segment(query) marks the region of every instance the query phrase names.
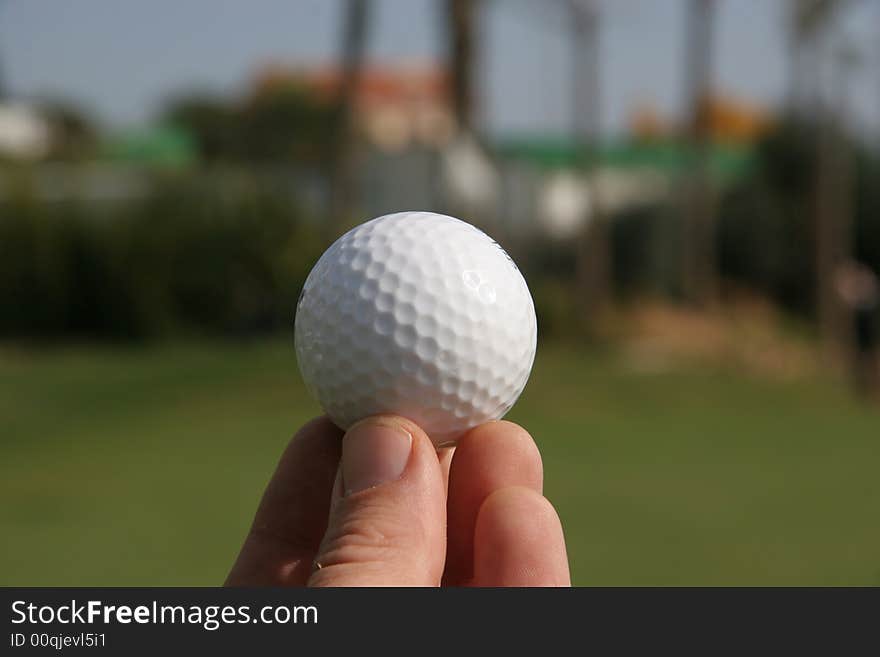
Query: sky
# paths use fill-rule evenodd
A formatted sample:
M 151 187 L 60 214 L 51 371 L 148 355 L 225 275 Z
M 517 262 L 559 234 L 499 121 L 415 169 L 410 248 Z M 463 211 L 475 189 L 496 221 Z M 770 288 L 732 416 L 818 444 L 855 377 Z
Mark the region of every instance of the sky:
M 70 99 L 112 126 L 147 123 L 169 98 L 191 89 L 232 95 L 244 89 L 255 70 L 268 63 L 326 63 L 337 53 L 342 0 L 75 0 L 0 0 L 0 70 L 8 93 L 20 98 L 59 97 Z M 564 134 L 571 129 L 572 56 L 570 35 L 562 4 L 553 0 L 487 0 L 481 28 L 479 108 L 484 127 L 493 134 Z M 606 134 L 622 133 L 634 108 L 648 103 L 667 116 L 676 116 L 681 108 L 685 0 L 597 0 L 602 8 L 601 55 L 601 125 Z M 715 90 L 761 106 L 779 105 L 785 95 L 787 70 L 784 43 L 783 0 L 718 0 L 716 49 L 712 69 Z M 374 12 L 370 33 L 369 59 L 376 62 L 431 61 L 444 56 L 439 0 L 373 0 Z M 850 104 L 855 121 L 862 127 L 880 131 L 880 0 L 856 0 L 841 22 L 840 34 L 861 48 L 865 62 L 852 76 Z

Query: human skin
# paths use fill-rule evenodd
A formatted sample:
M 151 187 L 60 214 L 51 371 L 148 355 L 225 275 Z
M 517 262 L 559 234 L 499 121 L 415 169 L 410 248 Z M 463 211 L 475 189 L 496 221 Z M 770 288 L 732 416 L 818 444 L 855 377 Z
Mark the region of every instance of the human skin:
M 530 435 L 518 425 L 505 421 L 489 422 L 466 433 L 453 448 L 437 450 L 423 431 L 410 420 L 386 414 L 365 419 L 344 433 L 323 416 L 309 422 L 295 435 L 284 452 L 262 498 L 243 546 L 225 585 L 229 586 L 569 586 L 570 578 L 562 527 L 554 508 L 542 494 L 543 474 L 540 454 Z

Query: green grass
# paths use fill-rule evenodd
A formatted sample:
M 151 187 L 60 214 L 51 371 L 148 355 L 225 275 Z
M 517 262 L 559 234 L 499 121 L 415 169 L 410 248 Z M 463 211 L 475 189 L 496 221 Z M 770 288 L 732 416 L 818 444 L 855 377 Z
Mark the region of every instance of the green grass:
M 857 404 L 831 382 L 772 383 L 717 369 L 682 369 L 651 375 L 628 370 L 618 358 L 551 344 L 540 349 L 533 378 L 511 417 L 532 431 L 545 457 L 546 492 L 563 517 L 574 581 L 579 584 L 880 585 L 880 414 Z M 3 348 L 0 359 L 0 585 L 209 585 L 223 582 L 275 461 L 295 427 L 319 411 L 300 383 L 290 343 L 272 342 L 247 345 L 209 344 L 130 349 L 80 347 L 38 351 Z

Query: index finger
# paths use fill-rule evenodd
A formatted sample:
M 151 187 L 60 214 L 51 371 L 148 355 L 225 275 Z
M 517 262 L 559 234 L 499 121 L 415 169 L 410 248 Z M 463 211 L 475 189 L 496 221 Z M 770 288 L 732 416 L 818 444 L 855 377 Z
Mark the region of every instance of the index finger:
M 261 500 L 253 522 L 240 553 L 226 581 L 226 586 L 303 586 L 310 575 L 313 559 L 326 528 L 333 484 L 340 457 L 343 432 L 326 417 L 320 417 L 309 422 L 298 431 L 285 450 Z

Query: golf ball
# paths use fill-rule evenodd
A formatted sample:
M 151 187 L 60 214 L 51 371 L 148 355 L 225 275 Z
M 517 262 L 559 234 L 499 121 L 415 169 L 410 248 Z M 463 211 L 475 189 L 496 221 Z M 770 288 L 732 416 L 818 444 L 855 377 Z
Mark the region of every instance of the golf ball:
M 329 247 L 310 272 L 298 302 L 295 323 L 295 349 L 304 382 L 333 421 L 344 430 L 363 417 L 381 413 L 395 413 L 413 420 L 439 445 L 453 442 L 469 429 L 487 421 L 501 418 L 514 404 L 526 384 L 535 356 L 537 331 L 533 301 L 523 276 L 507 253 L 491 238 L 470 224 L 449 216 L 427 212 L 402 212 L 373 219 L 350 230 Z

